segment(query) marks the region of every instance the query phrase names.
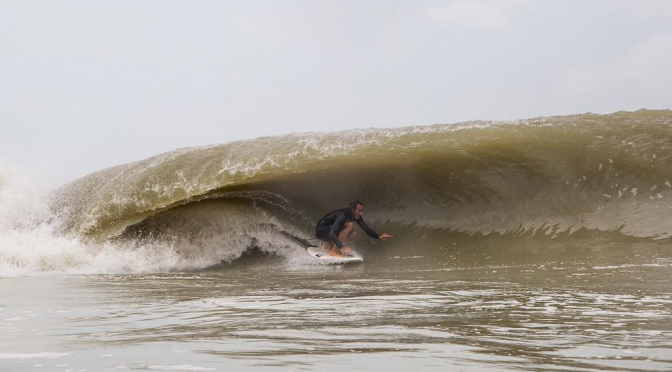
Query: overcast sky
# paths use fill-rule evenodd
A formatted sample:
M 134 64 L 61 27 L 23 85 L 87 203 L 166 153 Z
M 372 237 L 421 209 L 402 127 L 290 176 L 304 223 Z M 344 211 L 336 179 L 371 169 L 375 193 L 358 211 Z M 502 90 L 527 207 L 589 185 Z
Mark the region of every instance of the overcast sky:
M 329 131 L 368 127 L 393 127 L 477 120 L 502 120 L 589 112 L 602 113 L 624 110 L 672 108 L 672 1 L 620 0 L 541 1 L 515 0 L 401 1 L 384 0 L 226 1 L 112 0 L 108 1 L 0 0 L 0 155 L 1 161 L 30 174 L 40 183 L 51 188 L 103 168 L 141 159 L 180 147 L 204 145 L 292 132 Z

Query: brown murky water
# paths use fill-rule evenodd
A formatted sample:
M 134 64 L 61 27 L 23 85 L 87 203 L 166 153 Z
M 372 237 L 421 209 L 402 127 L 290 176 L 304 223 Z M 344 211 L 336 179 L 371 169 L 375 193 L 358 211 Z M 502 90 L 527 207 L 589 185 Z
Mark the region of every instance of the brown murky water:
M 31 371 L 178 370 L 182 371 L 273 370 L 283 371 L 406 370 L 457 370 L 592 371 L 597 370 L 672 371 L 672 264 L 664 260 L 616 266 L 541 264 L 518 266 L 430 269 L 388 260 L 392 263 L 367 264 L 350 267 L 292 266 L 272 262 L 228 266 L 198 272 L 165 274 L 21 277 L 0 279 L 0 371 Z

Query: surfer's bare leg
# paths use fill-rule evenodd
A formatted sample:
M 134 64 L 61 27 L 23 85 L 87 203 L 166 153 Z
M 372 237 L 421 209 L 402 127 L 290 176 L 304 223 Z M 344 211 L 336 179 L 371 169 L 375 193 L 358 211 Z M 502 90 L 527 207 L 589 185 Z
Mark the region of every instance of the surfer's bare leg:
M 352 234 L 355 233 L 354 228 L 354 223 L 352 222 L 346 222 L 344 228 L 341 232 L 338 237 L 341 242 L 345 242 L 350 240 Z
M 338 239 L 342 242 L 348 242 L 352 240 L 356 236 L 356 232 L 354 230 L 354 222 L 346 222 L 344 229 L 340 233 Z M 332 248 L 330 252 L 330 256 L 341 257 L 348 257 L 341 253 L 339 248 L 334 244 L 332 242 Z

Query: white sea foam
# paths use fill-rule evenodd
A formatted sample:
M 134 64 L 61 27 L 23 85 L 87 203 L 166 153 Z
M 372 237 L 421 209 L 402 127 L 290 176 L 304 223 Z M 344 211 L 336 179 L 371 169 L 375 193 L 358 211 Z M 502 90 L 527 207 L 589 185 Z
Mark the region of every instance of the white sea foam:
M 0 276 L 18 276 L 54 272 L 82 273 L 121 272 L 165 269 L 166 263 L 177 261 L 170 249 L 156 249 L 160 247 L 141 247 L 134 249 L 123 249 L 110 243 L 98 244 L 85 242 L 77 238 L 61 235 L 57 231 L 58 217 L 49 207 L 47 193 L 32 187 L 29 179 L 6 165 L 0 168 L 0 241 Z
M 249 220 L 242 222 L 238 215 L 235 221 L 224 221 L 210 226 L 211 230 L 199 231 L 199 241 L 195 243 L 184 240 L 165 239 L 159 240 L 135 241 L 97 242 L 59 233 L 59 216 L 50 209 L 48 193 L 32 187 L 30 180 L 11 167 L 0 164 L 0 277 L 26 276 L 48 274 L 102 274 L 162 272 L 203 268 L 238 258 L 252 245 L 273 253 L 280 252 L 288 243 L 276 244 L 277 237 L 271 225 L 264 223 L 252 225 Z M 214 231 L 218 229 L 230 232 L 224 241 Z

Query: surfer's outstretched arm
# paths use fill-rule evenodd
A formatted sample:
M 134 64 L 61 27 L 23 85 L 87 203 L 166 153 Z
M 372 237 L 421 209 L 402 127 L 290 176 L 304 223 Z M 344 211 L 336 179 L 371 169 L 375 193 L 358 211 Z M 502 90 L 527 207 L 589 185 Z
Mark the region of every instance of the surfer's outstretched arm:
M 377 233 L 372 229 L 364 222 L 363 217 L 360 217 L 357 221 L 358 225 L 363 229 L 368 236 L 375 239 L 379 239 L 379 234 Z
M 376 239 L 385 240 L 392 238 L 392 235 L 385 233 L 381 235 L 378 234 L 365 223 L 362 217 L 360 217 L 357 221 L 358 225 L 366 232 L 366 234 L 372 238 Z

